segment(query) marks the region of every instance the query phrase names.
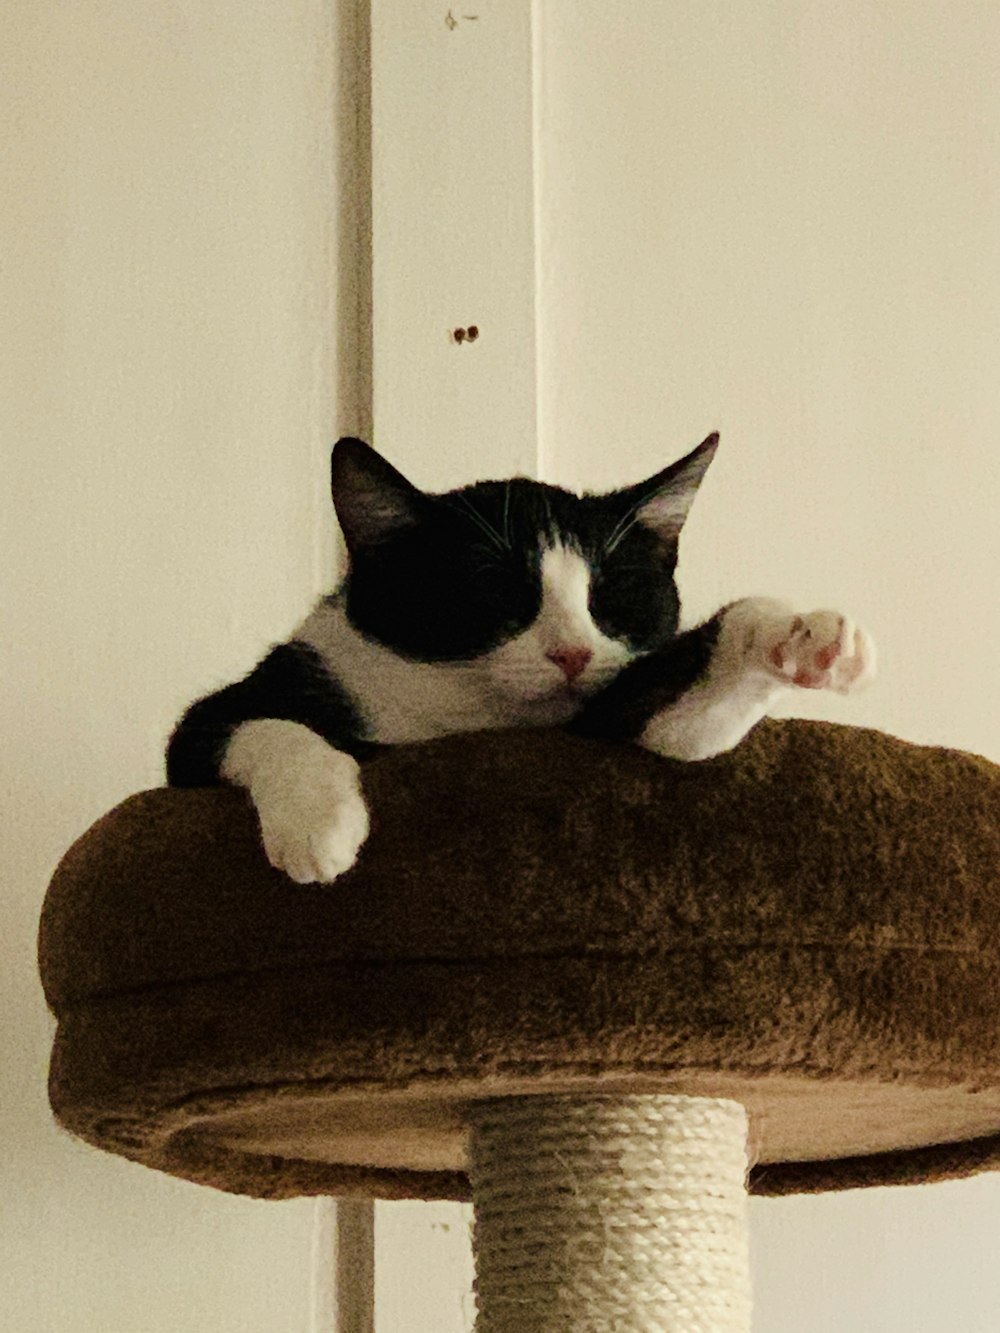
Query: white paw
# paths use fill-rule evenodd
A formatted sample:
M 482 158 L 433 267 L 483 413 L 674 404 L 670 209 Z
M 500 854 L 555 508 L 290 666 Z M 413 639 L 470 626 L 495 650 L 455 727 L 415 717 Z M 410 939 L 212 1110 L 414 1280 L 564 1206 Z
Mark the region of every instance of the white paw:
M 368 833 L 368 813 L 363 797 L 357 788 L 350 790 L 341 782 L 320 781 L 305 787 L 294 781 L 288 790 L 268 801 L 257 801 L 263 844 L 269 863 L 299 884 L 332 882 L 352 866 Z
M 229 743 L 221 769 L 223 777 L 248 789 L 257 810 L 265 852 L 271 865 L 299 884 L 332 882 L 352 866 L 368 833 L 369 816 L 360 785 L 359 766 L 352 757 L 331 747 L 314 732 L 297 723 L 273 719 L 256 719 L 238 726 Z
M 777 679 L 791 685 L 809 689 L 828 689 L 845 694 L 858 690 L 874 678 L 876 665 L 874 644 L 870 636 L 845 615 L 832 611 L 818 611 L 805 614 L 769 618 L 755 638 L 765 669 Z

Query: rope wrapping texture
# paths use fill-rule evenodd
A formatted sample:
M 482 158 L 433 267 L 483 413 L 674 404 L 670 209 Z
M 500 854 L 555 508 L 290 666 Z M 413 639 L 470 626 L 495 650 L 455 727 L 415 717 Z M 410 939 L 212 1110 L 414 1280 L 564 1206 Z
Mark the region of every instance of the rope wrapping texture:
M 473 1107 L 470 1171 L 475 1211 L 474 1239 L 479 1333 L 749 1333 L 751 1308 L 747 1231 L 746 1158 L 747 1122 L 745 1109 L 736 1102 L 674 1095 L 538 1095 L 483 1102 Z

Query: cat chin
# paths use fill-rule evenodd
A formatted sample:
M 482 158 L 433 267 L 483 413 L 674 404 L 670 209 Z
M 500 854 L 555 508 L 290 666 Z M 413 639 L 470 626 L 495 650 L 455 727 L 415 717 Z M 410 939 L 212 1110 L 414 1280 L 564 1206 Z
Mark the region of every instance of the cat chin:
M 570 721 L 579 710 L 582 701 L 579 696 L 562 693 L 556 698 L 551 697 L 527 702 L 522 706 L 519 719 L 519 725 L 530 725 L 547 726 L 556 725 Z
M 571 720 L 579 710 L 585 698 L 584 691 L 563 686 L 532 695 L 514 694 L 509 696 L 509 709 L 512 725 L 557 725 Z

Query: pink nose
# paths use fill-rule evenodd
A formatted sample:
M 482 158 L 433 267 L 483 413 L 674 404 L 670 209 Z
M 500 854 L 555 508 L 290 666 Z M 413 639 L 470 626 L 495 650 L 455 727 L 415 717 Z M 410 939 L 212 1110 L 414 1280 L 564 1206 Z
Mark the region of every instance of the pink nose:
M 592 651 L 585 647 L 567 647 L 548 652 L 546 656 L 562 670 L 568 681 L 572 681 L 582 674 L 591 660 L 593 655 Z

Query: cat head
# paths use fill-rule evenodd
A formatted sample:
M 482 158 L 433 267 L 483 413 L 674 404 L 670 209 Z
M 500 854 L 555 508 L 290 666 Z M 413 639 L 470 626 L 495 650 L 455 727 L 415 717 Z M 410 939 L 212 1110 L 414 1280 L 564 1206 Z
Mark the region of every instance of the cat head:
M 569 713 L 581 698 L 604 685 L 626 662 L 661 645 L 676 632 L 680 609 L 675 576 L 679 536 L 696 492 L 716 450 L 719 436 L 712 434 L 690 454 L 645 481 L 611 493 L 579 495 L 535 480 L 483 481 L 440 494 L 422 492 L 365 443 L 350 437 L 337 442 L 332 457 L 332 494 L 350 557 L 344 592 L 348 617 L 357 630 L 412 661 L 463 663 L 481 672 L 491 687 L 512 700 Z

